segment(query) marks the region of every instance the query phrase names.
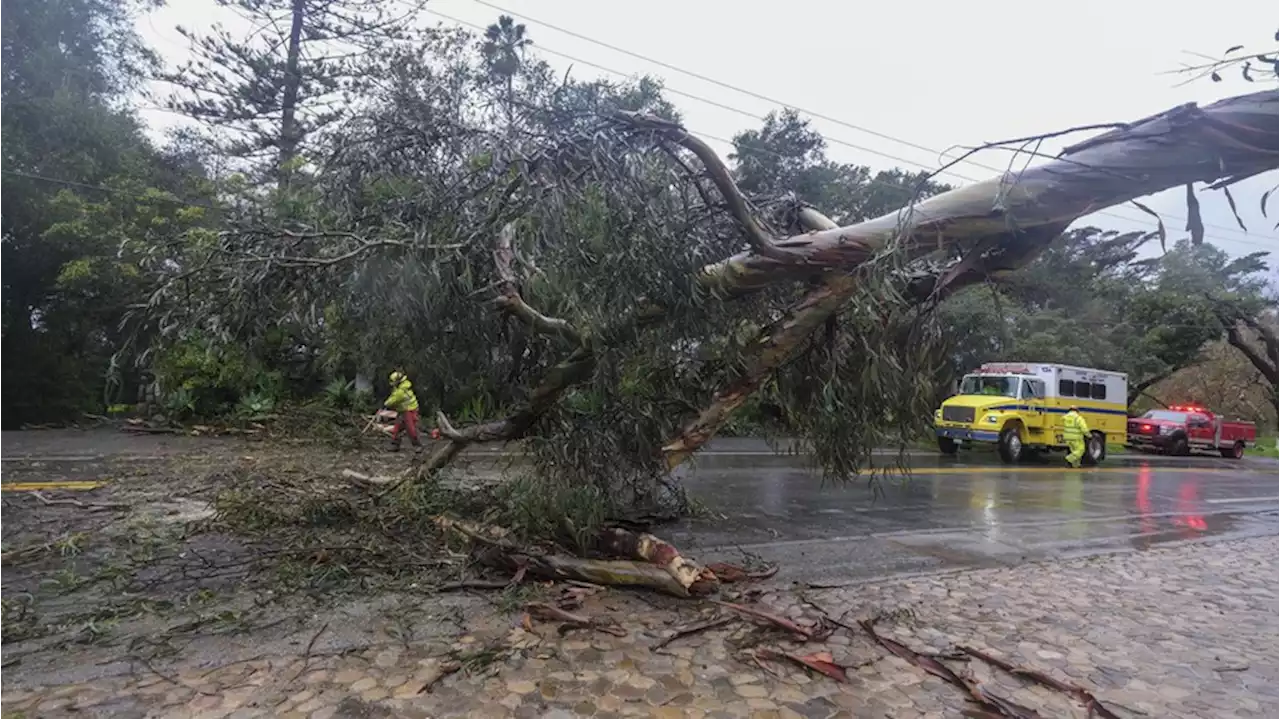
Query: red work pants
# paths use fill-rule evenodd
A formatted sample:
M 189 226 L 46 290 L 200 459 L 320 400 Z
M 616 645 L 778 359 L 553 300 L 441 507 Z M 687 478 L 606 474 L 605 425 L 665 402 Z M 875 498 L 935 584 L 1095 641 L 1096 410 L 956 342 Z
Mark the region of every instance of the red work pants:
M 400 441 L 400 433 L 402 429 L 407 433 L 413 445 L 417 446 L 421 444 L 417 427 L 419 411 L 417 409 L 399 412 L 392 433 L 392 441 L 398 445 Z

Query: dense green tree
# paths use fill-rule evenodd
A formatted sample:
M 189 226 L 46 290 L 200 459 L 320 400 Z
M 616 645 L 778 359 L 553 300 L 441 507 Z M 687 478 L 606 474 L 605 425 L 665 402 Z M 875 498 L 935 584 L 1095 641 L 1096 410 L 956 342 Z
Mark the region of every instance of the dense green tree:
M 834 162 L 826 157 L 826 139 L 811 127 L 809 121 L 793 110 L 768 113 L 760 129 L 746 130 L 733 137 L 734 150 L 730 157 L 739 188 L 762 204 L 786 195 L 793 195 L 803 202 L 819 209 L 838 224 L 847 224 L 882 215 L 909 204 L 913 199 L 923 199 L 947 190 L 949 186 L 932 181 L 927 172 L 912 173 L 897 169 L 875 172 L 867 167 Z
M 1200 361 L 1204 346 L 1224 338 L 1239 317 L 1257 318 L 1276 301 L 1267 286 L 1265 252 L 1234 258 L 1210 245 L 1179 241 L 1166 253 L 1142 260 L 1139 251 L 1155 242 L 1154 234 L 1123 234 L 1086 229 L 1066 233 L 1032 263 L 992 284 L 963 291 L 942 307 L 955 346 L 953 369 L 960 374 L 987 361 L 1017 359 L 1060 362 L 1125 371 L 1129 374 L 1131 403 L 1147 388 Z
M 4 158 L 3 205 L 3 337 L 4 425 L 65 419 L 86 408 L 100 411 L 104 403 L 121 398 L 127 373 L 111 362 L 121 339 L 118 325 L 128 305 L 145 302 L 150 273 L 160 268 L 162 256 L 181 251 L 175 244 L 185 228 L 204 221 L 203 210 L 185 204 L 203 191 L 197 166 L 186 155 L 160 152 L 143 136 L 139 123 L 122 101 L 152 67 L 154 58 L 133 32 L 134 19 L 149 3 L 98 2 L 91 0 L 53 0 L 39 3 L 5 2 L 3 9 L 3 128 L 0 135 Z

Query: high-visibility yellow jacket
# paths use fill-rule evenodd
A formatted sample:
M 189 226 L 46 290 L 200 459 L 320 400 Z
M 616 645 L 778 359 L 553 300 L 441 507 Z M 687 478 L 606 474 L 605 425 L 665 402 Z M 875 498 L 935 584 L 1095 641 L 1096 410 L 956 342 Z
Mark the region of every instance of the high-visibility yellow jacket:
M 1084 417 L 1078 413 L 1073 411 L 1066 414 L 1064 418 L 1064 440 L 1069 443 L 1076 442 L 1081 442 L 1088 435 L 1090 430 Z
M 412 384 L 407 378 L 399 383 L 385 401 L 385 406 L 398 412 L 416 411 L 419 407 L 418 401 L 415 394 L 412 389 Z

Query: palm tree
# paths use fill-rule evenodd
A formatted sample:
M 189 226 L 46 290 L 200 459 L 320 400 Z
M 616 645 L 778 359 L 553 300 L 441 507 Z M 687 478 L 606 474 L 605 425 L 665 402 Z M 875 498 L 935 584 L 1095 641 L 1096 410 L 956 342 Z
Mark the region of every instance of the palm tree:
M 503 81 L 506 88 L 506 101 L 509 129 L 513 122 L 514 78 L 522 63 L 524 50 L 533 43 L 526 36 L 526 25 L 516 23 L 511 16 L 501 14 L 497 23 L 489 25 L 485 32 L 485 40 L 481 47 L 481 51 L 489 71 L 492 76 Z

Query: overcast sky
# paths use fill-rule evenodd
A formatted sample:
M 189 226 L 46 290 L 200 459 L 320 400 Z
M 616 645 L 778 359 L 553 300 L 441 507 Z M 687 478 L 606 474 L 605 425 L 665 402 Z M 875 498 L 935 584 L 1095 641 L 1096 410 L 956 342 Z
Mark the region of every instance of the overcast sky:
M 1280 13 L 1274 0 L 1222 0 L 1209 4 L 1140 0 L 1078 0 L 1073 3 L 1030 3 L 1025 0 L 911 0 L 870 4 L 808 0 L 750 6 L 727 0 L 653 0 L 643 3 L 562 0 L 430 0 L 420 23 L 486 26 L 505 10 L 527 25 L 529 35 L 548 63 L 581 79 L 649 74 L 663 78 L 689 128 L 727 155 L 727 139 L 782 103 L 831 119 L 814 119 L 814 126 L 828 138 L 831 159 L 876 167 L 937 168 L 944 149 L 1104 122 L 1133 120 L 1187 102 L 1205 103 L 1258 89 L 1231 73 L 1219 84 L 1167 74 L 1185 64 L 1201 62 L 1194 52 L 1217 56 L 1233 44 L 1272 50 Z M 1239 229 L 1221 192 L 1201 194 L 1207 240 L 1234 255 L 1267 250 L 1275 270 L 1277 198 L 1272 195 L 1264 218 L 1258 199 L 1278 182 L 1274 171 L 1232 188 L 1247 231 Z M 174 66 L 184 58 L 188 46 L 174 26 L 201 28 L 221 20 L 236 35 L 244 29 L 208 0 L 170 0 L 170 5 L 140 20 L 141 34 Z M 1116 207 L 1078 222 L 1120 230 L 1153 229 L 1152 220 L 1133 207 Z M 940 178 L 955 185 L 983 179 L 1008 162 L 1008 155 L 992 150 Z M 1181 189 L 1144 200 L 1164 217 L 1172 239 L 1183 236 L 1186 212 Z M 178 121 L 171 115 L 148 109 L 143 115 L 158 132 Z M 672 66 L 665 67 L 554 29 L 551 25 Z M 772 102 L 682 73 L 681 69 L 778 101 Z M 1044 151 L 1061 148 L 1050 140 Z

